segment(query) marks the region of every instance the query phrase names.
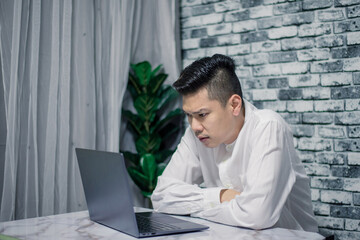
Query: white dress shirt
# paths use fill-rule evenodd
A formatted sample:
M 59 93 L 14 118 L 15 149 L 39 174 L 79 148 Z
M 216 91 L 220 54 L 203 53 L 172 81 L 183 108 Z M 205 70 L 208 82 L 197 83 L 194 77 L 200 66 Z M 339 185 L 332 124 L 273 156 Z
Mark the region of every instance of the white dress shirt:
M 293 137 L 291 131 L 285 121 L 276 112 L 269 110 L 259 110 L 245 100 L 245 122 L 237 138 L 233 143 L 228 145 L 222 144 L 215 148 L 207 148 L 198 140 L 192 130 L 188 128 L 164 172 L 158 179 L 157 187 L 152 195 L 152 201 L 155 211 L 176 214 L 186 214 L 230 225 L 258 229 L 277 227 L 317 232 L 317 224 L 313 213 L 310 193 L 309 180 L 293 146 Z M 220 203 L 220 189 L 233 189 L 242 193 L 229 202 Z

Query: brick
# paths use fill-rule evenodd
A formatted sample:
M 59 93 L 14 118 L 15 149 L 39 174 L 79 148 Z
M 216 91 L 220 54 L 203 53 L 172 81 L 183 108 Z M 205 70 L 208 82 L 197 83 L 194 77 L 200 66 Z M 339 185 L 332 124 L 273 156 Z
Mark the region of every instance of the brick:
M 332 176 L 340 177 L 353 178 L 358 178 L 360 177 L 360 173 L 359 170 L 360 170 L 359 166 L 333 166 L 332 169 Z
M 291 3 L 287 3 L 275 5 L 273 11 L 274 15 L 279 15 L 293 13 L 301 12 L 301 2 L 289 2 Z
M 350 126 L 346 127 L 348 128 L 348 136 L 351 138 L 360 138 L 360 126 Z
M 289 50 L 308 49 L 313 48 L 315 42 L 314 39 L 310 38 L 293 38 L 291 39 L 282 39 L 281 42 L 281 49 L 285 51 Z
M 360 71 L 360 58 L 354 58 L 352 59 L 344 59 L 344 66 L 343 70 L 346 71 Z
M 358 4 L 360 3 L 360 0 L 335 0 L 334 2 L 334 6 L 336 7 L 347 6 L 351 5 Z
M 346 10 L 348 18 L 350 18 L 359 17 L 360 15 L 360 6 L 358 5 L 359 6 L 348 7 Z
M 264 41 L 268 39 L 268 35 L 266 31 L 259 31 L 257 32 L 253 32 L 245 33 L 241 35 L 241 43 L 248 43 Z
M 250 44 L 240 44 L 242 45 L 228 46 L 227 55 L 244 55 L 250 53 Z
M 349 21 L 334 22 L 334 33 L 338 33 L 349 32 L 359 31 L 360 29 L 360 19 L 356 18 L 358 19 L 347 20 Z
M 351 165 L 360 165 L 360 153 L 348 153 L 348 164 Z
M 242 1 L 241 4 L 243 8 L 249 8 L 258 6 L 262 4 L 263 0 L 252 0 L 248 1 Z
M 354 193 L 353 197 L 354 195 L 354 197 L 353 201 L 354 205 L 360 205 L 360 193 Z
M 254 54 L 250 54 L 245 56 L 244 59 L 244 66 L 247 66 L 260 65 L 264 64 L 268 62 L 268 54 L 264 53 L 256 53 Z
M 233 25 L 233 32 L 236 33 L 240 33 L 252 31 L 256 30 L 257 22 L 253 20 L 247 20 L 249 21 L 234 22 Z
M 324 165 L 309 163 L 304 163 L 303 165 L 307 175 L 312 176 L 329 176 L 330 174 L 330 167 L 328 165 Z
M 192 16 L 192 8 L 190 7 L 182 7 L 180 10 L 180 18 L 187 18 Z
M 313 111 L 313 102 L 311 101 L 288 101 L 287 104 L 287 110 L 290 112 L 309 112 Z
M 269 39 L 279 39 L 293 37 L 297 35 L 297 27 L 295 26 L 289 26 L 287 27 L 275 28 L 268 30 L 268 35 Z
M 227 1 L 225 2 L 221 2 L 215 3 L 214 8 L 215 8 L 215 12 L 225 12 L 234 10 L 238 10 L 239 8 L 239 3 L 234 1 L 235 2 L 231 1 Z
M 249 78 L 250 76 L 250 68 L 237 68 L 236 70 L 236 74 L 240 79 L 243 78 Z
M 288 100 L 301 99 L 302 97 L 302 89 L 280 89 L 278 94 L 278 98 L 281 100 Z
M 303 151 L 297 150 L 297 154 L 299 158 L 302 163 L 313 163 L 315 158 L 315 153 L 311 151 Z
M 240 38 L 238 34 L 234 35 L 219 36 L 217 37 L 218 45 L 219 46 L 226 46 L 238 44 L 240 43 Z
M 263 0 L 263 4 L 266 5 L 275 4 L 279 3 L 283 3 L 287 1 L 288 0 Z
M 263 42 L 259 42 L 251 43 L 251 46 L 252 52 L 264 52 L 279 51 L 281 50 L 281 46 L 280 41 L 267 41 Z
M 267 6 L 259 6 L 251 8 L 250 7 L 250 12 L 249 14 L 251 19 L 258 18 L 269 17 L 273 15 L 273 6 L 269 6 L 271 5 Z
M 194 49 L 192 50 L 188 50 L 184 51 L 184 55 L 186 59 L 197 59 L 202 57 L 205 56 L 205 49 Z
M 283 18 L 280 16 L 276 16 L 278 17 L 272 17 L 268 18 L 260 19 L 257 20 L 257 25 L 259 29 L 267 29 L 275 27 L 281 27 L 283 24 Z
M 204 15 L 200 16 L 200 18 L 203 26 L 204 25 L 209 25 L 213 24 L 222 23 L 223 21 L 223 14 L 207 14 L 209 15 Z
M 356 45 L 355 46 L 351 46 L 343 48 L 335 48 L 331 49 L 332 58 L 336 59 L 343 58 L 348 58 L 359 57 L 360 55 L 360 46 Z
M 318 9 L 327 8 L 331 7 L 333 3 L 332 4 L 332 0 L 316 0 L 318 1 L 310 0 L 304 0 L 303 3 L 303 9 L 306 10 Z
M 328 24 L 320 23 L 314 23 L 316 24 L 311 24 L 301 25 L 299 28 L 299 36 L 301 37 L 318 36 L 326 34 L 330 34 L 331 32 L 332 25 L 327 23 Z
M 235 64 L 235 65 L 239 66 L 243 66 L 244 64 L 244 57 L 242 56 L 233 56 L 232 59 L 234 60 Z M 226 50 L 225 46 L 224 48 L 223 46 L 222 49 Z M 209 48 L 212 49 L 217 49 L 215 48 Z
M 270 109 L 277 112 L 285 112 L 286 110 L 286 102 L 278 101 L 267 101 L 265 102 L 266 101 L 262 102 L 263 104 L 263 108 L 266 109 Z
M 344 64 L 342 60 L 337 60 L 335 61 L 317 62 L 315 62 L 311 63 L 310 68 L 311 73 L 324 73 L 335 72 L 339 72 L 343 70 L 343 66 Z
M 333 116 L 331 113 L 327 113 L 323 112 L 325 113 L 304 113 L 303 116 L 303 123 L 312 124 L 328 124 L 333 123 Z
M 360 192 L 360 179 L 358 178 L 349 179 L 345 178 L 344 181 L 344 190 L 358 192 Z
M 196 39 L 186 39 L 181 41 L 182 46 L 182 50 L 197 49 L 199 48 L 200 44 L 200 40 Z
M 318 19 L 321 21 L 325 21 L 323 22 L 330 21 L 335 21 L 344 20 L 345 18 L 344 13 L 342 9 L 338 9 L 334 10 L 330 10 L 320 11 L 318 13 Z
M 316 151 L 330 151 L 331 149 L 331 140 L 326 139 L 314 138 L 301 138 L 299 139 L 298 148 L 299 150 Z
M 225 24 L 221 24 L 208 26 L 207 31 L 209 36 L 221 35 L 231 33 L 232 29 L 232 27 L 231 23 L 227 23 Z
M 335 140 L 334 145 L 334 150 L 337 152 L 352 151 L 356 152 L 360 151 L 360 140 L 358 139 L 355 139 L 351 140 Z
M 318 127 L 318 133 L 320 137 L 327 138 L 345 138 L 346 136 L 345 132 L 345 128 L 344 127 L 328 126 L 320 126 L 322 127 Z
M 335 116 L 335 123 L 338 125 L 360 125 L 360 111 L 356 111 L 352 112 L 348 112 L 336 113 Z
M 245 87 L 249 89 L 265 89 L 267 83 L 265 78 L 258 78 L 254 79 L 248 79 L 245 83 Z
M 318 226 L 321 227 L 329 228 L 334 229 L 344 229 L 344 221 L 346 220 L 339 218 L 326 217 L 320 216 L 316 216 L 316 219 L 318 223 Z
M 308 63 L 304 62 L 295 62 L 291 63 L 285 63 L 281 64 L 281 70 L 283 74 L 303 74 L 308 72 L 309 67 Z
M 214 5 L 202 5 L 198 6 L 194 6 L 192 7 L 192 11 L 191 11 L 193 16 L 203 15 L 213 13 L 215 12 Z
M 360 86 L 356 86 L 358 87 L 349 87 L 335 88 L 331 89 L 331 98 L 334 99 L 345 99 L 354 98 L 352 99 L 359 98 L 360 96 Z
M 353 82 L 355 85 L 359 85 L 360 83 L 360 72 L 354 72 L 353 75 Z
M 316 188 L 325 189 L 338 190 L 342 190 L 344 183 L 344 182 L 342 178 L 326 177 L 314 177 L 310 179 L 311 183 L 311 187 Z
M 343 218 L 360 219 L 360 207 L 356 207 L 338 206 L 330 206 L 330 215 L 334 217 Z
M 307 50 L 302 50 L 297 52 L 297 57 L 299 61 L 313 61 L 326 60 L 330 58 L 330 53 L 329 49 L 311 49 Z
M 282 17 L 282 24 L 285 26 L 291 25 L 295 25 L 308 24 L 313 22 L 314 20 L 314 12 L 303 12 L 305 13 L 287 14 Z
M 347 44 L 350 45 L 360 44 L 360 32 L 349 32 L 351 33 L 347 33 Z
M 292 87 L 300 87 L 315 86 L 319 85 L 320 81 L 320 79 L 319 75 L 313 74 L 309 75 L 303 75 L 289 76 L 289 86 Z
M 238 21 L 249 20 L 250 18 L 249 13 L 250 13 L 248 9 L 247 9 L 243 11 L 240 11 L 228 13 L 225 14 L 225 22 L 234 22 Z
M 288 79 L 286 78 L 270 78 L 269 80 L 268 78 L 267 88 L 285 88 L 289 86 Z
M 336 36 L 326 36 L 318 37 L 316 40 L 316 45 L 318 48 L 327 47 L 336 47 L 343 46 L 344 44 L 344 36 L 334 35 Z
M 345 160 L 347 159 L 347 155 L 346 154 L 338 153 L 317 153 L 316 156 L 316 162 L 323 164 L 340 165 L 344 164 Z
M 280 66 L 278 65 L 273 64 L 271 65 L 257 66 L 253 67 L 253 72 L 254 76 L 269 76 L 280 75 L 281 71 Z
M 192 29 L 191 32 L 191 38 L 199 38 L 204 37 L 208 35 L 207 30 L 207 28 L 198 28 L 196 29 Z
M 311 199 L 312 201 L 316 201 L 320 200 L 320 191 L 317 189 L 311 189 Z M 330 213 L 330 208 L 329 211 Z
M 360 220 L 346 219 L 345 220 L 345 228 L 346 230 L 355 231 L 359 231 L 360 233 Z
M 352 81 L 352 77 L 351 73 L 332 73 L 328 74 L 322 74 L 320 75 L 321 83 L 322 86 L 337 86 L 350 85 Z
M 191 18 L 181 19 L 181 25 L 184 30 L 184 28 L 197 27 L 202 25 L 202 21 L 201 17 L 193 17 Z
M 315 129 L 314 126 L 310 125 L 291 125 L 291 127 L 293 134 L 294 137 L 312 137 L 314 134 Z
M 335 238 L 333 239 L 349 240 L 360 239 L 360 233 L 351 231 L 347 231 L 341 230 L 343 231 L 333 231 L 333 233 L 329 235 L 329 236 L 333 234 Z
M 320 100 L 329 99 L 330 97 L 330 89 L 328 88 L 307 88 L 303 89 L 303 94 L 302 98 L 306 100 Z
M 339 191 L 326 190 L 322 190 L 321 193 L 321 201 L 326 203 L 341 204 L 351 204 L 352 200 L 352 193 Z
M 312 205 L 313 205 L 314 213 L 317 215 L 329 215 L 330 213 L 330 205 L 328 204 L 323 203 L 319 202 L 313 202 Z
M 256 89 L 252 91 L 253 95 L 253 100 L 256 101 L 276 100 L 277 98 L 276 90 L 270 89 Z
M 281 115 L 287 123 L 292 124 L 298 124 L 302 122 L 301 118 L 301 114 L 299 113 L 281 113 Z

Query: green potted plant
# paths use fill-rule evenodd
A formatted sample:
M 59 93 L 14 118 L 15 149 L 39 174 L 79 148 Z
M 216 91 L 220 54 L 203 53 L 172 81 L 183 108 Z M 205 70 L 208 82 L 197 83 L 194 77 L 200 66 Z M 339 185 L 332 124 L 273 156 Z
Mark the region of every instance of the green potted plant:
M 134 183 L 138 186 L 145 197 L 150 197 L 156 185 L 158 176 L 161 175 L 166 166 L 166 161 L 173 153 L 175 149 L 170 149 L 174 143 L 173 141 L 178 139 L 183 130 L 183 123 L 184 115 L 181 108 L 171 109 L 171 103 L 174 103 L 179 97 L 177 93 L 171 86 L 164 84 L 168 75 L 159 71 L 163 65 L 160 65 L 153 70 L 149 62 L 145 61 L 139 63 L 130 65 L 129 79 L 127 89 L 130 93 L 133 102 L 133 106 L 136 112 L 124 109 L 122 111 L 122 115 L 128 121 L 127 128 L 131 131 L 135 141 L 136 153 L 128 151 L 120 151 L 123 153 L 128 165 L 128 172 Z

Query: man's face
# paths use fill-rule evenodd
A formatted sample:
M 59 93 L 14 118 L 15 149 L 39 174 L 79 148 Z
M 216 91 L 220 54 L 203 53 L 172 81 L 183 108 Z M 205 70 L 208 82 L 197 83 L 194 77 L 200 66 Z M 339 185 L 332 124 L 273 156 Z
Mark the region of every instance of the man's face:
M 230 100 L 228 102 L 225 107 L 217 100 L 209 100 L 207 89 L 203 88 L 196 92 L 196 93 L 183 96 L 183 110 L 187 115 L 189 123 L 193 131 L 200 141 L 207 147 L 213 148 L 223 143 L 229 144 L 236 140 L 238 133 L 237 129 L 239 121 L 234 114 L 234 109 Z

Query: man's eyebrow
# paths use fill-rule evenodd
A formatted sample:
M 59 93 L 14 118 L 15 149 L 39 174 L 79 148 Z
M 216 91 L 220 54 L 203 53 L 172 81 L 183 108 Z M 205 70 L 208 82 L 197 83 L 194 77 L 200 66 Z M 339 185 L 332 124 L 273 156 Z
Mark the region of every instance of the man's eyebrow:
M 188 112 L 184 110 L 182 111 L 186 114 L 195 115 L 197 114 L 201 114 L 200 113 L 208 111 L 208 109 L 204 108 L 199 109 L 198 111 L 192 112 Z

